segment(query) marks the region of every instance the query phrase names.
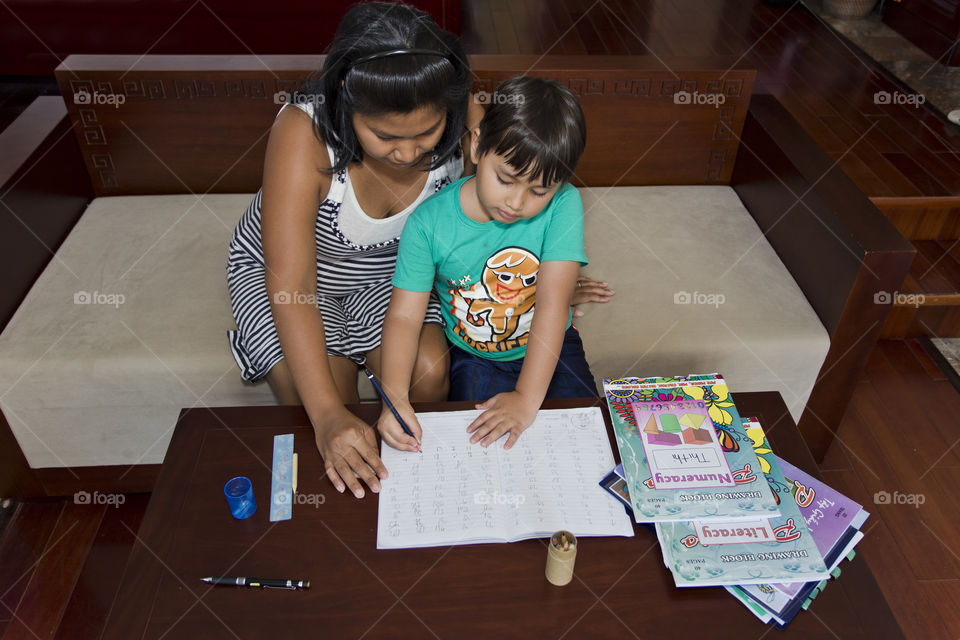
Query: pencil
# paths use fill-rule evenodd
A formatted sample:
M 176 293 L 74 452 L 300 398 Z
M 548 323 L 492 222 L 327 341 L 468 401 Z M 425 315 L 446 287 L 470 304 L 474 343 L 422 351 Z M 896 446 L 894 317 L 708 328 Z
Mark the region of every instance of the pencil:
M 364 367 L 365 375 L 368 377 L 376 391 L 390 410 L 406 434 L 415 438 L 412 432 L 407 425 L 376 379 L 373 373 L 366 367 Z
M 297 490 L 298 470 L 298 454 L 294 453 L 292 460 L 292 493 L 296 494 Z

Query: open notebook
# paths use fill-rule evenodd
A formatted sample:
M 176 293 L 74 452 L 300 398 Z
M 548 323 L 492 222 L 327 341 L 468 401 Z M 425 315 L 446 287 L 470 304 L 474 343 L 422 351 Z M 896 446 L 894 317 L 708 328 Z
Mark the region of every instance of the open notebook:
M 378 549 L 405 548 L 510 541 L 549 536 L 562 528 L 580 536 L 634 536 L 631 521 L 620 504 L 608 496 L 598 483 L 615 464 L 599 407 L 558 410 L 542 410 L 510 451 L 504 450 L 505 436 L 487 448 L 470 443 L 466 428 L 481 412 L 477 411 L 422 413 L 417 416 L 423 429 L 422 453 L 398 451 L 383 443 L 380 454 L 390 474 L 379 493 Z

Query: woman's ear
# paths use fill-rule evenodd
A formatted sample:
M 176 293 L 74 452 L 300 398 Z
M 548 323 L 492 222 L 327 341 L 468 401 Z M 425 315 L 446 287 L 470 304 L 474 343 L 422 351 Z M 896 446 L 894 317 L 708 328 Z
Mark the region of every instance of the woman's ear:
M 480 132 L 479 127 L 475 127 L 470 132 L 470 157 L 473 164 L 477 166 L 479 159 L 478 152 Z

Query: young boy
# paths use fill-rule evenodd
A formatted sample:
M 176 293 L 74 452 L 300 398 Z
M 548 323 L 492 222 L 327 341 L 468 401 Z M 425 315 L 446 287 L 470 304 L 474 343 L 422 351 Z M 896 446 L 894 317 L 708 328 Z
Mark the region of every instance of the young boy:
M 585 118 L 574 94 L 553 80 L 518 76 L 500 84 L 482 121 L 472 132 L 470 154 L 477 167 L 476 175 L 454 182 L 421 204 L 408 220 L 402 233 L 392 295 L 383 328 L 382 355 L 383 387 L 415 437 L 407 436 L 389 410 L 383 412 L 377 426 L 386 442 L 397 449 L 418 450 L 421 430 L 407 399 L 419 336 L 431 288 L 435 288 L 441 301 L 446 336 L 451 345 L 450 400 L 484 401 L 476 407 L 485 410 L 468 428 L 472 442 L 488 446 L 507 432 L 506 450 L 533 421 L 544 397 L 582 397 L 598 395 L 576 330 L 571 327 L 570 301 L 580 266 L 587 263 L 583 237 L 583 207 L 577 190 L 566 181 L 573 173 L 586 142 Z

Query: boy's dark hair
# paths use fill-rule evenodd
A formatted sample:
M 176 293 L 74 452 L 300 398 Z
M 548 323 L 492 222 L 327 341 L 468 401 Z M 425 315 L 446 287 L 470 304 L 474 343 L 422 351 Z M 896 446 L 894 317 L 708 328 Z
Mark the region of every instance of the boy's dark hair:
M 331 170 L 334 174 L 344 169 L 352 162 L 362 160 L 363 154 L 352 124 L 353 114 L 376 115 L 391 113 L 408 113 L 426 105 L 431 105 L 446 113 L 445 130 L 435 149 L 431 169 L 441 166 L 459 151 L 459 142 L 464 130 L 469 92 L 469 66 L 461 44 L 455 35 L 440 28 L 428 13 L 402 3 L 370 2 L 353 5 L 343 17 L 319 75 L 307 84 L 304 91 L 315 96 L 322 102 L 315 110 L 314 129 L 318 138 L 334 150 L 336 161 Z M 418 49 L 417 53 L 395 53 Z M 436 53 L 419 53 L 420 49 Z
M 586 122 L 579 102 L 571 91 L 554 80 L 525 76 L 518 76 L 502 81 L 490 98 L 490 105 L 480 124 L 478 158 L 491 151 L 506 158 L 508 162 L 521 175 L 529 174 L 530 181 L 540 178 L 544 186 L 567 180 L 572 176 L 586 143 Z

